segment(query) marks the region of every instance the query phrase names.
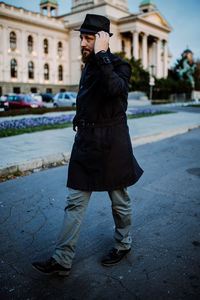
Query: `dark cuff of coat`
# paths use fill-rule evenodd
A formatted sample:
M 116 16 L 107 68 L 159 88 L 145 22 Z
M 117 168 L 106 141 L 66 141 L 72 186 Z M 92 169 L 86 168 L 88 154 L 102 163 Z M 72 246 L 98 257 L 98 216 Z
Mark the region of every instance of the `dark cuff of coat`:
M 96 56 L 96 60 L 98 65 L 106 65 L 111 64 L 111 63 L 108 53 L 104 51 L 100 51 L 94 56 Z
M 73 130 L 76 131 L 76 129 L 75 129 L 78 125 L 76 115 L 73 120 Z

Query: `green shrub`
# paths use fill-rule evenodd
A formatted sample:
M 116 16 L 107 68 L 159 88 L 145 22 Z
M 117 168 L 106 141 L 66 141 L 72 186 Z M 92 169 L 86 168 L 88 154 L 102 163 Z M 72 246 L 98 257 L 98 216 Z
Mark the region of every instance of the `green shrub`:
M 185 80 L 175 80 L 174 78 L 170 77 L 166 78 L 156 79 L 155 81 L 155 85 L 153 88 L 153 99 L 169 99 L 170 95 L 173 94 L 180 94 L 184 93 L 190 96 L 192 89 L 192 87 L 189 81 Z
M 55 107 L 49 108 L 45 107 L 47 108 L 38 108 L 22 109 L 12 110 L 4 111 L 0 112 L 0 117 L 15 116 L 20 115 L 37 114 L 44 114 L 50 112 L 55 112 L 70 111 L 74 111 L 77 109 L 74 107 Z

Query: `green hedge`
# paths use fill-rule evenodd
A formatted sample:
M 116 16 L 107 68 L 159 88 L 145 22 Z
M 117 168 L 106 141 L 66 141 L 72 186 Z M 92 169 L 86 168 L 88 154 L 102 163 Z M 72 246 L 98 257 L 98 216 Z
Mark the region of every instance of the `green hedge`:
M 51 112 L 55 112 L 70 111 L 74 111 L 77 109 L 74 107 L 53 107 L 51 108 L 41 108 L 19 109 L 15 110 L 1 111 L 0 113 L 0 117 L 15 116 L 20 115 L 37 114 L 43 114 Z

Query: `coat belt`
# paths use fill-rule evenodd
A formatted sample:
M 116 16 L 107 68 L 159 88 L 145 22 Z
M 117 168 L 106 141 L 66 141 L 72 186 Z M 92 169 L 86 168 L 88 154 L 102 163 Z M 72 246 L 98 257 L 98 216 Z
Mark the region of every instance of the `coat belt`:
M 110 127 L 121 124 L 125 124 L 126 122 L 127 121 L 125 116 L 120 116 L 120 117 L 113 119 L 107 120 L 100 122 L 90 122 L 86 120 L 82 119 L 78 120 L 76 123 L 79 129 L 80 128 L 89 128 L 106 127 Z

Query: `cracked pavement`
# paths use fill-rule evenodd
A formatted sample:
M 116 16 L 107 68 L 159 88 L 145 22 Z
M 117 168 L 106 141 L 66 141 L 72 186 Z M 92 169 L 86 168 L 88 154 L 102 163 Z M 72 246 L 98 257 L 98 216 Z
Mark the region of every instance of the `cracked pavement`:
M 200 128 L 184 134 L 150 144 L 137 147 L 134 151 L 135 155 L 145 172 L 142 178 L 136 185 L 129 188 L 129 192 L 132 198 L 133 218 L 132 232 L 133 236 L 133 245 L 131 253 L 117 266 L 108 268 L 100 266 L 100 258 L 112 247 L 113 239 L 113 223 L 109 198 L 106 192 L 93 193 L 89 205 L 81 232 L 72 270 L 68 278 L 62 278 L 55 276 L 43 276 L 32 269 L 31 262 L 37 259 L 46 259 L 52 254 L 63 218 L 65 203 L 65 186 L 67 175 L 67 166 L 46 170 L 23 177 L 0 183 L 0 293 L 1 299 L 18 299 L 22 300 L 51 299 L 89 300 L 120 299 L 124 300 L 137 299 L 148 300 L 161 299 L 198 299 L 200 295 Z

